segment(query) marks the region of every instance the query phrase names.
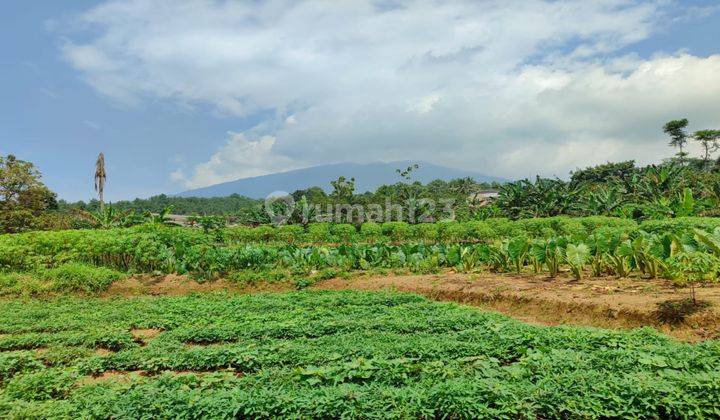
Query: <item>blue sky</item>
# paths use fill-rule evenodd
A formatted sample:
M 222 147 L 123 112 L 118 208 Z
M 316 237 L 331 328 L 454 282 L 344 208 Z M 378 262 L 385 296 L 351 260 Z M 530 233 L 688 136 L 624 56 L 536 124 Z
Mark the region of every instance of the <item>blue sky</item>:
M 397 8 L 374 2 L 334 3 L 175 1 L 47 1 L 3 3 L 0 30 L 0 154 L 12 153 L 38 165 L 48 186 L 67 200 L 91 198 L 94 158 L 103 150 L 108 161 L 108 197 L 113 200 L 176 192 L 227 180 L 330 162 L 418 159 L 505 177 L 521 177 L 536 174 L 565 176 L 570 169 L 609 160 L 630 159 L 648 162 L 670 155 L 658 127 L 669 118 L 687 117 L 699 128 L 720 127 L 720 1 L 651 2 L 614 0 L 594 2 L 526 0 L 508 7 L 506 2 L 418 2 L 398 2 Z

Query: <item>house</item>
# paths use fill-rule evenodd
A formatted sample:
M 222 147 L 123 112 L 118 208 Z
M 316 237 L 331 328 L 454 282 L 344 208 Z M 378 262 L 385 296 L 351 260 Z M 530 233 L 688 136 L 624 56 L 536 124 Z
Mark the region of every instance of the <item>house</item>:
M 480 190 L 470 195 L 470 199 L 469 200 L 471 204 L 479 206 L 484 206 L 490 204 L 498 195 L 500 190 L 494 189 L 483 189 L 485 190 Z

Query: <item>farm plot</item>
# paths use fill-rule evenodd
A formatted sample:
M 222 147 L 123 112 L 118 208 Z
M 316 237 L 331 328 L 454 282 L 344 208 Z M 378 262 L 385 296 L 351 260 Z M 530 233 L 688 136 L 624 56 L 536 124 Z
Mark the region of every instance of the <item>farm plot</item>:
M 302 292 L 240 296 L 223 294 L 123 299 L 74 298 L 2 301 L 0 313 L 0 414 L 11 417 L 189 418 L 210 417 L 256 417 L 455 418 L 702 417 L 713 418 L 720 415 L 720 343 L 713 340 L 694 345 L 676 342 L 648 329 L 621 332 L 596 329 L 530 326 L 497 314 L 481 312 L 450 303 L 436 303 L 416 295 L 382 292 Z

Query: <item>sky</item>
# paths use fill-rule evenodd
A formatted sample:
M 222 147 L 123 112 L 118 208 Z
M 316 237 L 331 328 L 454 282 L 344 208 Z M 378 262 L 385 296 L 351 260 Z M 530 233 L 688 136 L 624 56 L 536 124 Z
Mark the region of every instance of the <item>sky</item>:
M 106 198 L 116 200 L 178 192 L 220 182 L 327 163 L 420 160 L 512 179 L 541 175 L 565 178 L 571 170 L 605 162 L 634 159 L 641 164 L 656 162 L 673 154 L 660 127 L 670 119 L 689 118 L 691 131 L 720 127 L 720 1 L 563 0 L 351 1 L 270 1 L 156 0 L 91 1 L 13 0 L 0 4 L 0 152 L 33 162 L 42 172 L 44 182 L 64 200 L 87 200 L 93 196 L 92 176 L 97 153 L 105 152 L 108 176 Z

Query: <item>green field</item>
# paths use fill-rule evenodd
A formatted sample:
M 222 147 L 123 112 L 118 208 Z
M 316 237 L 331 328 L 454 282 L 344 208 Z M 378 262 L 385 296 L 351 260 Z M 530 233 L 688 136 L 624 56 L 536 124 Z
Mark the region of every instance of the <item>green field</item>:
M 232 418 L 358 418 L 717 418 L 720 414 L 720 342 L 712 340 L 697 344 L 678 343 L 651 329 L 628 331 L 532 326 L 495 314 L 405 294 L 309 291 L 283 294 L 208 294 L 174 297 L 98 298 L 114 282 L 130 276 L 159 280 L 169 274 L 200 282 L 293 282 L 297 288 L 354 273 L 509 273 L 544 277 L 550 284 L 555 276 L 601 282 L 609 277 L 630 278 L 638 284 L 661 278 L 676 286 L 717 284 L 720 268 L 720 218 L 688 218 L 641 222 L 608 217 L 554 218 L 513 221 L 505 219 L 413 225 L 397 222 L 384 224 L 235 227 L 207 230 L 146 224 L 129 228 L 21 233 L 0 236 L 0 418 Z
M 502 316 L 404 294 L 349 292 L 298 292 L 244 296 L 210 295 L 169 298 L 141 298 L 108 300 L 67 298 L 48 301 L 4 301 L 0 313 L 0 411 L 9 417 L 68 418 L 151 418 L 251 417 L 470 418 L 531 418 L 632 417 L 713 418 L 720 415 L 720 342 L 710 341 L 694 345 L 675 342 L 648 329 L 623 332 L 565 327 L 557 328 L 529 326 Z M 132 334 L 134 328 L 162 329 L 158 335 L 143 340 Z

